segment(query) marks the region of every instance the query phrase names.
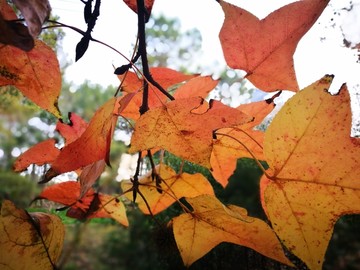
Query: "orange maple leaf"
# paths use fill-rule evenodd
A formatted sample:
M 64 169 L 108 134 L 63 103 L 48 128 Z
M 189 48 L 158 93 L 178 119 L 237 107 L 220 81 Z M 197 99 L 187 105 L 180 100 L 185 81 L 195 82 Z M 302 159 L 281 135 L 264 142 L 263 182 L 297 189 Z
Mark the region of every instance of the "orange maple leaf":
M 35 42 L 35 46 L 30 52 L 25 52 L 12 46 L 0 45 L 0 56 L 1 60 L 0 71 L 0 86 L 9 85 L 13 85 L 19 89 L 25 96 L 42 108 L 60 118 L 61 115 L 57 105 L 58 99 L 61 89 L 61 74 L 57 57 L 53 50 L 44 43 L 38 40 Z
M 58 131 L 65 140 L 66 145 L 71 143 L 80 137 L 84 131 L 85 131 L 88 126 L 88 123 L 75 113 L 69 113 L 69 124 L 66 124 L 61 121 L 63 120 L 61 120 L 57 123 L 56 128 L 55 130 Z
M 110 145 L 113 132 L 117 120 L 117 116 L 114 112 L 115 105 L 118 100 L 117 98 L 112 98 L 101 106 L 96 112 L 85 131 L 81 135 L 80 137 L 63 148 L 57 158 L 52 164 L 51 169 L 46 174 L 43 183 L 49 180 L 53 177 L 59 174 L 75 170 L 86 166 L 100 160 L 105 160 L 108 165 L 109 163 L 108 157 Z
M 129 93 L 123 97 L 129 96 L 129 94 L 133 94 L 126 107 L 122 110 L 121 114 L 123 117 L 130 118 L 135 120 L 140 117 L 139 109 L 142 103 L 143 95 L 142 89 L 143 85 L 143 79 L 133 72 L 129 71 L 127 74 L 121 75 L 117 75 L 122 82 L 122 91 L 127 93 Z M 150 70 L 153 77 L 165 90 L 170 91 L 168 88 L 172 86 L 188 80 L 194 77 L 196 75 L 187 75 L 177 71 L 171 69 L 158 67 L 156 68 L 151 68 Z M 149 83 L 149 91 L 148 102 L 149 108 L 153 108 L 161 106 L 166 102 L 168 98 L 163 94 L 153 85 Z M 209 82 L 208 85 L 212 83 Z M 193 94 L 192 96 L 197 96 Z
M 240 105 L 237 109 L 253 117 L 254 121 L 232 128 L 225 128 L 217 130 L 216 137 L 213 142 L 213 147 L 210 161 L 211 165 L 211 172 L 215 179 L 224 187 L 228 184 L 228 180 L 235 170 L 236 169 L 237 159 L 245 157 L 254 158 L 254 157 L 259 160 L 264 160 L 263 149 L 264 131 L 256 130 L 254 128 L 261 123 L 266 116 L 272 111 L 275 105 L 273 101 L 280 94 L 278 93 L 271 98 L 263 101 Z
M 164 210 L 179 199 L 185 196 L 188 197 L 195 197 L 204 194 L 214 194 L 212 186 L 206 178 L 200 173 L 191 174 L 185 173 L 178 174 L 169 166 L 162 164 L 156 167 L 156 169 L 161 179 L 160 186 L 157 188 L 150 172 L 138 180 L 140 184 L 139 189 L 143 196 L 146 198 L 147 205 L 141 196 L 137 196 L 136 202 L 143 213 L 150 214 L 148 207 L 150 208 L 151 214 L 155 215 Z M 129 181 L 122 181 L 121 184 L 122 190 L 125 192 L 132 189 L 133 184 Z M 127 192 L 125 195 L 129 200 L 132 200 L 132 193 Z M 157 192 L 159 188 L 161 189 L 162 193 Z
M 272 229 L 262 220 L 248 216 L 246 209 L 233 205 L 225 206 L 213 196 L 207 195 L 204 195 L 193 198 L 185 198 L 193 208 L 193 212 L 189 213 L 183 214 L 173 219 L 173 228 L 175 239 L 185 266 L 189 266 L 203 256 L 220 243 L 225 242 L 233 243 L 251 248 L 262 254 L 285 264 L 292 265 L 290 261 L 285 256 L 280 243 Z
M 311 27 L 315 22 L 329 2 L 328 0 L 299 1 L 285 6 L 273 12 L 264 19 L 260 20 L 248 11 L 220 0 L 221 5 L 225 14 L 225 20 L 219 35 L 226 62 L 232 68 L 245 70 L 247 73 L 247 78 L 257 87 L 265 91 L 274 91 L 280 89 L 298 91 L 298 85 L 294 69 L 293 56 L 297 45 L 299 41 Z
M 266 132 L 264 146 L 264 151 L 269 167 L 267 174 L 270 179 L 264 176 L 261 181 L 261 192 L 263 206 L 277 234 L 287 248 L 307 264 L 310 269 L 321 269 L 328 244 L 332 234 L 334 224 L 341 215 L 360 213 L 360 146 L 359 139 L 350 138 L 351 116 L 350 101 L 346 86 L 342 86 L 339 94 L 332 96 L 327 92 L 332 80 L 332 76 L 326 76 L 298 93 L 287 102 L 273 120 Z
M 152 109 L 140 117 L 135 126 L 135 130 L 131 139 L 131 145 L 129 152 L 133 153 L 157 147 L 163 148 L 172 153 L 187 160 L 210 168 L 210 159 L 212 148 L 212 141 L 213 133 L 217 128 L 228 127 L 245 123 L 253 119 L 236 109 L 227 106 L 218 101 L 211 100 L 209 104 L 199 97 L 192 98 L 182 99 L 172 101 L 161 107 Z

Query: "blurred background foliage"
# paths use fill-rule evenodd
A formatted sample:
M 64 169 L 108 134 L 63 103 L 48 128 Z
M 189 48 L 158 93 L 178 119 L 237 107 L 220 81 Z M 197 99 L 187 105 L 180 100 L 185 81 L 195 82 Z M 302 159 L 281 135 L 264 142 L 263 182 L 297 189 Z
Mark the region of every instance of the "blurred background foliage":
M 152 217 L 143 215 L 132 203 L 127 202 L 127 211 L 130 224 L 129 228 L 125 228 L 111 219 L 99 219 L 83 222 L 68 218 L 64 211 L 57 212 L 53 205 L 45 204 L 33 204 L 29 210 L 40 210 L 33 207 L 48 206 L 47 210 L 57 214 L 63 220 L 66 227 L 66 237 L 63 252 L 58 269 L 74 270 L 79 269 L 95 270 L 120 269 L 138 270 L 157 269 L 184 269 L 171 229 L 167 224 L 175 216 L 181 213 L 181 209 L 175 205 L 156 216 L 157 223 Z M 53 132 L 57 119 L 42 111 L 13 87 L 1 87 L 0 93 L 0 204 L 3 199 L 10 199 L 21 207 L 28 207 L 33 198 L 39 193 L 40 188 L 36 183 L 44 169 L 31 167 L 27 173 L 15 174 L 10 170 L 16 157 L 31 146 L 49 137 L 56 137 L 61 144 L 61 138 Z M 166 66 L 186 72 L 200 72 L 202 67 L 191 65 L 192 58 L 201 52 L 201 34 L 195 29 L 182 33 L 180 21 L 161 15 L 150 19 L 147 29 L 147 38 L 150 66 Z M 235 204 L 247 209 L 250 215 L 266 220 L 259 198 L 259 180 L 262 173 L 252 159 L 239 159 L 236 170 L 224 189 L 212 177 L 210 171 L 185 161 L 183 171 L 190 173 L 200 172 L 206 176 L 212 184 L 219 199 L 226 204 Z M 345 216 L 338 221 L 326 257 L 324 269 L 360 269 L 360 220 L 359 216 Z M 244 247 L 223 243 L 192 265 L 189 269 L 291 269 L 262 256 L 256 252 Z M 112 96 L 117 88 L 113 86 L 104 87 L 85 82 L 77 87 L 70 82 L 63 81 L 62 91 L 59 103 L 62 113 L 75 112 L 89 122 L 97 108 Z M 221 80 L 213 97 L 232 105 L 234 95 L 242 97 L 240 101 L 247 101 L 255 96 L 254 89 L 246 89 L 240 73 L 225 68 L 219 76 Z M 112 168 L 107 168 L 96 185 L 97 189 L 110 194 L 121 193 L 119 183 L 115 181 L 121 155 L 128 147 L 118 138 L 112 143 L 110 157 Z M 60 28 L 44 31 L 41 38 L 58 52 L 64 35 Z M 165 154 L 165 161 L 177 171 L 183 162 L 171 154 Z M 119 122 L 119 129 L 126 127 L 126 122 Z M 307 269 L 299 263 L 299 269 Z M 62 73 L 68 64 L 64 63 Z

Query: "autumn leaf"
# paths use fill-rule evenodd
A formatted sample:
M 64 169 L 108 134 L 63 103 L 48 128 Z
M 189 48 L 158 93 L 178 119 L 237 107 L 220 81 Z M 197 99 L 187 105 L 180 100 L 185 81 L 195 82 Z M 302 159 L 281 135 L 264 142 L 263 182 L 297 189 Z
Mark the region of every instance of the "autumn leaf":
M 69 113 L 69 124 L 64 123 L 61 119 L 57 124 L 55 130 L 58 131 L 65 140 L 65 144 L 67 145 L 71 143 L 77 139 L 81 136 L 88 126 L 88 123 L 75 113 Z
M 134 94 L 128 104 L 123 110 L 121 114 L 123 117 L 130 118 L 136 120 L 140 117 L 139 108 L 142 104 L 143 94 L 142 90 L 143 84 L 143 78 L 139 77 L 136 73 L 130 71 L 125 75 L 118 75 L 119 79 L 122 81 L 122 91 L 129 94 L 125 95 L 126 97 L 130 94 Z M 155 81 L 157 81 L 165 90 L 169 90 L 168 88 L 172 86 L 188 80 L 194 77 L 196 75 L 188 75 L 171 69 L 165 68 L 157 67 L 155 68 L 151 68 L 150 71 Z M 153 85 L 149 83 L 149 93 L 148 102 L 149 108 L 153 108 L 161 106 L 166 102 L 168 98 L 163 94 Z M 207 85 L 213 85 L 210 81 Z M 198 96 L 194 94 L 193 96 Z
M 112 218 L 125 226 L 128 226 L 128 222 L 124 205 L 118 198 L 108 195 L 94 192 L 92 188 L 88 189 L 87 193 L 81 196 L 80 191 L 80 183 L 75 181 L 67 181 L 46 187 L 36 199 L 45 199 L 62 204 L 69 207 L 67 212 L 67 216 L 82 220 L 88 218 Z
M 137 13 L 137 0 L 123 0 L 126 5 L 132 10 L 136 13 Z M 152 7 L 154 3 L 155 0 L 144 0 L 144 3 L 147 14 L 147 17 L 149 17 L 151 13 Z
M 227 106 L 218 101 L 211 100 L 209 104 L 199 97 L 192 97 L 194 98 L 182 99 L 172 101 L 161 107 L 156 108 L 149 111 L 140 117 L 135 126 L 135 130 L 131 139 L 131 146 L 128 152 L 132 153 L 157 147 L 165 149 L 173 154 L 192 162 L 202 165 L 209 168 L 212 148 L 212 141 L 213 131 L 219 128 L 237 125 L 250 121 L 252 118 L 241 112 L 233 108 Z
M 18 19 L 14 11 L 11 7 L 6 0 L 1 0 L 0 3 L 0 43 L 7 45 L 11 45 L 25 51 L 30 51 L 34 46 L 34 39 L 30 34 L 27 27 L 21 23 L 16 21 Z
M 150 69 L 151 74 L 155 81 L 159 83 L 164 89 L 166 89 L 171 86 L 188 80 L 196 76 L 197 75 L 185 74 L 172 69 L 161 67 L 154 67 Z M 142 88 L 143 84 L 143 78 L 135 73 L 130 71 L 122 75 L 118 75 L 119 80 L 122 81 L 122 91 L 129 93 L 136 92 Z M 156 86 L 150 85 L 152 88 Z
M 46 164 L 52 164 L 58 157 L 60 153 L 60 149 L 55 146 L 56 142 L 54 139 L 48 139 L 33 146 L 25 152 L 18 157 L 15 162 L 13 167 L 14 171 L 18 172 L 28 169 L 26 168 L 32 164 L 35 164 L 40 166 Z M 64 124 L 61 119 L 56 126 L 56 130 L 65 138 L 66 145 L 79 138 L 86 128 L 88 124 L 80 117 L 74 113 L 70 113 L 69 116 L 70 120 L 70 124 Z
M 232 68 L 245 70 L 247 73 L 246 77 L 257 87 L 264 91 L 274 91 L 280 89 L 285 89 L 295 91 L 299 90 L 294 68 L 293 55 L 300 40 L 313 25 L 329 2 L 329 0 L 300 1 L 284 6 L 270 14 L 265 18 L 261 20 L 249 12 L 241 8 L 220 0 L 221 5 L 225 14 L 225 19 L 219 35 L 226 62 Z
M 53 139 L 49 139 L 44 141 L 37 144 L 26 151 L 17 158 L 13 166 L 15 172 L 20 172 L 26 170 L 31 164 L 35 164 L 40 166 L 46 164 L 50 164 L 56 159 L 60 152 L 60 151 L 55 145 L 56 141 Z
M 210 161 L 211 165 L 211 172 L 214 178 L 224 187 L 228 184 L 228 180 L 235 170 L 236 169 L 237 159 L 246 157 L 251 158 L 256 158 L 259 160 L 264 160 L 263 149 L 264 131 L 256 130 L 254 128 L 261 123 L 266 116 L 272 111 L 275 105 L 273 101 L 281 93 L 277 93 L 272 98 L 262 101 L 245 104 L 240 105 L 237 109 L 253 117 L 253 121 L 233 128 L 225 128 L 217 130 L 216 137 L 213 142 L 213 147 Z
M 12 46 L 0 46 L 0 56 L 1 60 L 0 69 L 0 86 L 13 85 L 19 89 L 25 96 L 42 108 L 50 112 L 60 119 L 61 115 L 57 106 L 58 98 L 61 88 L 61 76 L 58 59 L 52 49 L 42 42 L 37 40 L 33 49 L 29 52 L 25 52 Z
M 11 202 L 7 200 L 2 202 L 0 224 L 0 264 L 2 269 L 32 270 L 43 269 L 55 269 L 55 265 L 59 258 L 61 253 L 65 232 L 64 227 L 59 217 L 44 213 L 29 213 L 24 210 L 18 208 Z
M 216 87 L 219 82 L 218 80 L 215 80 L 210 77 L 212 76 L 198 76 L 191 79 L 184 84 L 177 88 L 173 96 L 176 99 L 194 97 L 201 97 L 205 99 L 212 90 Z
M 30 34 L 35 38 L 41 33 L 42 27 L 43 24 L 50 14 L 51 8 L 48 0 L 26 0 L 28 1 L 20 0 L 12 0 L 15 5 L 21 12 L 24 18 L 29 29 Z
M 225 206 L 213 196 L 205 195 L 192 198 L 187 198 L 188 203 L 192 206 L 194 212 L 183 214 L 173 219 L 173 230 L 176 242 L 185 266 L 189 266 L 202 257 L 212 249 L 222 242 L 227 242 L 248 247 L 253 249 L 262 254 L 285 264 L 292 265 L 285 256 L 280 243 L 272 229 L 262 220 L 248 216 L 246 209 L 233 205 Z
M 344 84 L 339 93 L 333 96 L 327 92 L 333 77 L 328 75 L 298 93 L 286 103 L 273 120 L 266 132 L 264 146 L 264 150 L 267 162 L 270 167 L 267 173 L 270 179 L 264 176 L 261 181 L 261 192 L 263 206 L 277 234 L 285 246 L 298 257 L 305 262 L 308 267 L 315 270 L 322 268 L 325 253 L 333 231 L 333 227 L 338 218 L 342 215 L 360 213 L 360 178 L 360 146 L 359 139 L 350 138 L 351 116 L 350 101 L 346 86 Z
M 188 197 L 195 197 L 204 194 L 208 194 L 213 195 L 214 193 L 211 185 L 207 179 L 200 173 L 191 174 L 185 173 L 178 174 L 170 167 L 164 164 L 160 164 L 156 169 L 161 179 L 160 189 L 163 191 L 160 194 L 151 175 L 151 171 L 138 180 L 140 184 L 139 189 L 142 194 L 146 199 L 147 203 L 150 208 L 151 214 L 156 215 L 167 208 L 177 200 L 185 196 Z M 150 214 L 149 210 L 145 202 L 141 196 L 137 196 L 136 202 L 143 213 Z M 131 190 L 133 184 L 129 181 L 121 181 L 121 187 L 124 192 Z M 127 192 L 125 195 L 129 200 L 132 200 L 132 193 Z
M 114 114 L 114 109 L 117 98 L 111 98 L 97 110 L 86 129 L 79 138 L 64 147 L 57 158 L 52 164 L 51 169 L 46 173 L 45 178 L 42 182 L 47 182 L 53 177 L 59 174 L 75 170 L 86 166 L 100 160 L 105 160 L 108 165 L 109 163 L 108 157 L 109 149 L 114 127 L 117 120 L 117 115 Z
M 105 168 L 106 164 L 104 160 L 99 160 L 85 167 L 81 172 L 79 176 L 79 179 L 81 188 L 80 193 L 80 197 L 84 196 L 87 192 L 93 185 L 103 172 Z

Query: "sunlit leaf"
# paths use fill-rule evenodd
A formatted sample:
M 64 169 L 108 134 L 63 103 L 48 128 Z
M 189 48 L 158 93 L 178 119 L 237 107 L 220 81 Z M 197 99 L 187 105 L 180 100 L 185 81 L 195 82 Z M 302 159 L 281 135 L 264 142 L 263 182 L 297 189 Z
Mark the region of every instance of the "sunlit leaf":
M 59 156 L 52 164 L 52 166 L 45 177 L 45 181 L 50 180 L 54 175 L 75 170 L 86 166 L 100 160 L 104 160 L 109 163 L 108 157 L 110 144 L 113 132 L 113 129 L 117 121 L 117 117 L 113 112 L 117 98 L 112 98 L 97 110 L 86 129 L 79 138 L 64 147 L 61 151 Z
M 66 145 L 71 143 L 80 137 L 86 129 L 88 127 L 88 123 L 81 118 L 81 117 L 74 113 L 69 113 L 69 124 L 64 123 L 61 121 L 58 122 L 56 126 L 56 131 L 58 131 L 65 140 Z
M 58 98 L 61 88 L 61 75 L 58 61 L 56 55 L 51 48 L 41 41 L 37 40 L 33 49 L 29 52 L 25 52 L 12 46 L 0 46 L 0 56 L 1 60 L 0 69 L 0 86 L 9 85 L 13 85 L 16 87 L 27 97 L 42 108 L 50 112 L 60 118 L 61 115 L 57 106 Z
M 264 101 L 254 102 L 247 104 L 240 105 L 237 109 L 253 117 L 253 121 L 233 128 L 225 128 L 217 130 L 217 134 L 216 138 L 213 142 L 213 147 L 210 161 L 211 163 L 211 172 L 215 179 L 224 187 L 227 185 L 229 177 L 233 174 L 236 168 L 237 159 L 245 157 L 252 158 L 256 158 L 259 160 L 264 160 L 263 149 L 264 131 L 256 130 L 254 128 L 261 123 L 266 116 L 271 112 L 275 105 L 274 105 L 273 100 L 279 95 L 277 94 L 271 98 Z
M 248 247 L 253 249 L 262 254 L 285 264 L 292 265 L 285 256 L 280 243 L 272 229 L 262 220 L 248 216 L 246 209 L 233 205 L 225 206 L 213 196 L 203 195 L 198 197 L 186 199 L 193 209 L 194 212 L 183 214 L 173 219 L 173 228 L 175 239 L 185 266 L 189 266 L 202 257 L 212 249 L 222 242 L 228 242 Z
M 360 140 L 350 137 L 351 117 L 350 101 L 346 86 L 342 86 L 339 94 L 332 96 L 327 91 L 332 80 L 332 76 L 325 76 L 320 80 L 301 91 L 288 101 L 273 120 L 266 132 L 264 146 L 265 157 L 270 167 L 268 173 L 271 179 L 264 177 L 261 182 L 261 190 L 263 206 L 276 232 L 286 247 L 307 264 L 310 269 L 322 269 L 325 253 L 332 234 L 334 224 L 341 215 L 360 213 L 360 178 Z
M 245 70 L 247 73 L 247 78 L 257 87 L 265 91 L 274 91 L 280 89 L 284 89 L 298 91 L 298 85 L 294 69 L 293 55 L 299 41 L 311 27 L 315 22 L 329 2 L 329 0 L 300 1 L 284 6 L 270 14 L 265 18 L 261 20 L 249 12 L 241 8 L 220 0 L 221 5 L 225 14 L 225 20 L 219 35 L 223 51 L 227 64 L 232 68 Z
M 143 82 L 141 77 L 132 72 L 129 72 L 125 75 L 126 74 L 118 76 L 122 83 L 122 91 L 134 94 L 126 107 L 122 110 L 121 115 L 127 118 L 130 118 L 136 120 L 140 117 L 139 108 L 141 106 L 143 98 Z M 165 90 L 169 91 L 169 87 L 180 83 L 188 80 L 194 77 L 196 75 L 188 75 L 171 69 L 158 67 L 156 68 L 151 68 L 150 70 L 153 77 Z M 158 107 L 163 105 L 169 99 L 165 95 L 160 92 L 153 84 L 149 84 L 149 90 L 148 105 L 150 109 Z M 195 94 L 188 96 L 199 96 Z M 210 81 L 209 84 L 213 84 Z
M 217 101 L 212 100 L 209 104 L 199 97 L 194 98 L 181 99 L 170 102 L 164 106 L 153 109 L 142 115 L 136 124 L 134 132 L 131 141 L 131 147 L 129 151 L 132 153 L 156 147 L 163 148 L 176 155 L 192 162 L 200 164 L 210 168 L 210 159 L 212 148 L 212 141 L 213 133 L 217 128 L 228 127 L 245 123 L 251 120 L 247 115 L 233 108 L 227 106 Z
M 218 80 L 214 80 L 209 76 L 198 76 L 189 80 L 189 81 L 182 85 L 175 91 L 174 95 L 173 95 L 175 99 L 184 98 L 194 97 L 198 96 L 203 98 L 205 99 L 208 95 L 217 85 L 219 81 Z
M 104 171 L 106 164 L 104 160 L 99 160 L 85 167 L 84 168 L 81 173 L 79 177 L 80 185 L 81 186 L 80 197 L 84 196 Z
M 18 208 L 11 202 L 6 200 L 2 202 L 0 224 L 0 261 L 1 269 L 31 270 L 44 269 L 55 269 L 55 266 L 60 256 L 63 244 L 64 236 L 64 227 L 59 217 L 44 213 L 29 213 L 24 210 Z
M 151 171 L 139 180 L 140 184 L 139 189 L 142 194 L 146 199 L 147 204 L 150 208 L 152 214 L 154 215 L 166 209 L 177 200 L 185 196 L 188 197 L 194 197 L 203 194 L 214 194 L 212 187 L 208 180 L 200 173 L 192 174 L 184 173 L 178 174 L 170 167 L 163 164 L 156 168 L 161 180 L 160 189 L 163 193 L 159 193 L 155 183 L 151 176 Z M 141 211 L 146 214 L 150 214 L 148 207 L 142 197 L 138 195 L 136 201 Z M 121 187 L 124 192 L 131 189 L 132 185 L 131 181 L 121 181 Z M 128 199 L 132 200 L 132 192 L 128 192 L 124 194 Z

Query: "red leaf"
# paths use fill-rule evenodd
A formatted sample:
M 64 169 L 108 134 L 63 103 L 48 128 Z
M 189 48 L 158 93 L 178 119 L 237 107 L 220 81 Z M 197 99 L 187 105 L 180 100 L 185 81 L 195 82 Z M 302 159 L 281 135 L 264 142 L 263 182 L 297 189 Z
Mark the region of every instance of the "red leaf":
M 135 0 L 123 0 L 126 5 L 132 10 L 136 13 L 137 13 L 137 1 Z M 148 16 L 150 15 L 152 8 L 153 5 L 155 0 L 145 0 L 144 2 L 146 10 L 147 10 Z
M 108 157 L 109 149 L 114 126 L 115 126 L 117 120 L 117 116 L 113 114 L 114 109 L 117 99 L 116 98 L 112 98 L 101 107 L 96 112 L 86 129 L 79 138 L 64 147 L 58 157 L 53 163 L 51 168 L 47 173 L 44 182 L 50 180 L 49 178 L 53 177 L 58 174 L 75 170 L 86 166 L 100 160 L 104 160 L 109 164 Z
M 86 129 L 88 125 L 88 123 L 81 118 L 81 117 L 74 113 L 70 113 L 69 116 L 70 123 L 68 124 L 62 123 L 64 122 L 59 121 L 56 126 L 56 131 L 58 131 L 62 136 L 65 140 L 66 144 L 67 145 L 79 138 Z
M 53 50 L 44 43 L 38 40 L 37 40 L 34 48 L 30 52 L 25 52 L 12 46 L 0 46 L 0 57 L 1 61 L 0 70 L 0 86 L 9 85 L 13 85 L 19 89 L 25 96 L 42 108 L 50 112 L 60 118 L 61 115 L 57 105 L 59 94 L 61 90 L 61 74 L 57 57 Z
M 225 13 L 225 20 L 219 35 L 226 61 L 230 67 L 247 71 L 247 78 L 257 87 L 265 91 L 274 91 L 280 89 L 284 89 L 296 91 L 299 90 L 294 69 L 293 56 L 297 45 L 299 41 L 315 22 L 329 2 L 329 0 L 315 0 L 311 1 L 299 1 L 285 6 L 268 15 L 265 19 L 260 20 L 254 15 L 243 9 L 227 3 L 223 1 L 219 1 Z
M 49 139 L 35 145 L 19 156 L 16 160 L 14 164 L 14 171 L 18 172 L 28 169 L 26 168 L 32 164 L 40 165 L 50 164 L 56 159 L 60 152 L 60 150 L 54 146 L 56 142 L 54 139 Z

